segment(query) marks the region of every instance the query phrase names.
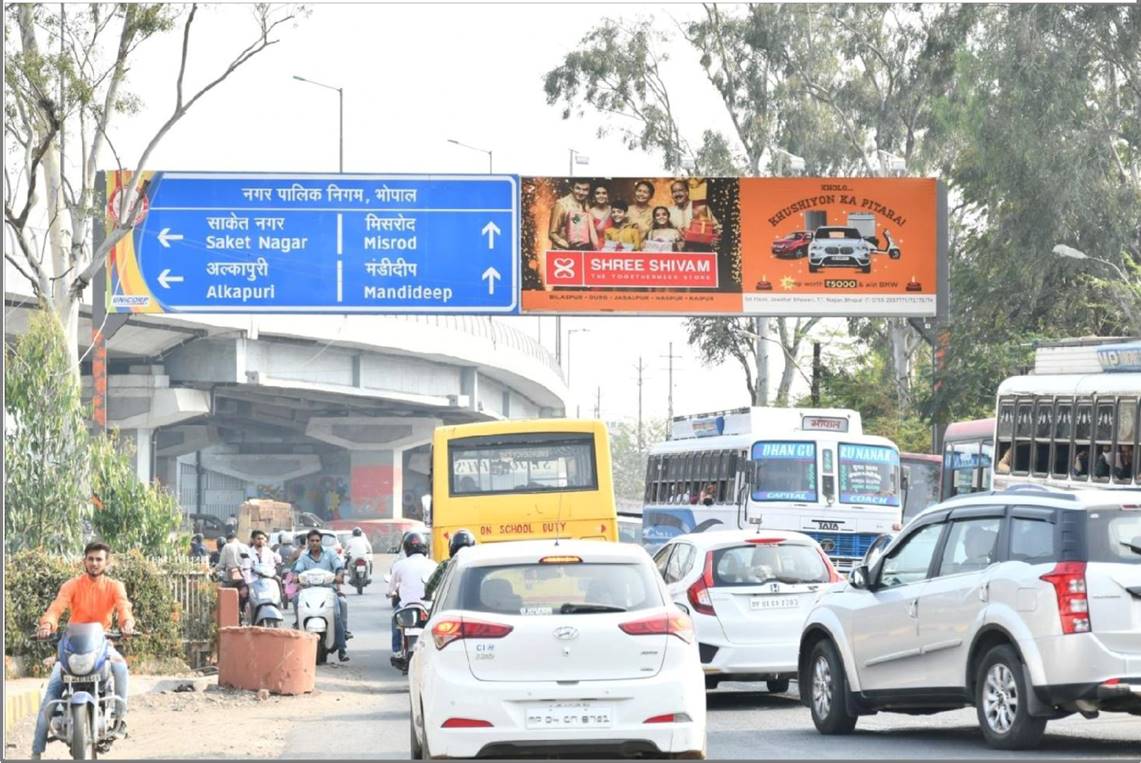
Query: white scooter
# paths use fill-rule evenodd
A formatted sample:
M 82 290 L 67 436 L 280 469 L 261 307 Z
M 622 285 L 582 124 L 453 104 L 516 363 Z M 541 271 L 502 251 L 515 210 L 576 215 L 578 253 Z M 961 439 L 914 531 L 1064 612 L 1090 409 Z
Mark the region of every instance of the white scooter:
M 254 579 L 249 588 L 249 616 L 248 621 L 255 626 L 277 628 L 283 623 L 281 586 L 277 578 L 275 564 L 258 564 L 253 567 Z
M 358 595 L 363 594 L 363 588 L 371 583 L 372 565 L 371 561 L 363 557 L 358 557 L 349 559 L 349 581 L 356 589 Z
M 296 598 L 296 628 L 318 635 L 316 658 L 316 664 L 325 664 L 329 654 L 335 651 L 336 630 L 337 596 L 335 585 L 336 575 L 328 570 L 318 569 L 311 569 L 298 574 L 298 580 L 301 587 Z

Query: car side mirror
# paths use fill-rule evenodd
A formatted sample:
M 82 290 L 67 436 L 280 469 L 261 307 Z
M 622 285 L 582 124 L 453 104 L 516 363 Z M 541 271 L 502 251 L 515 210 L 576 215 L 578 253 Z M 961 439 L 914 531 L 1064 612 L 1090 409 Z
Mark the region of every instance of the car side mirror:
M 415 628 L 420 627 L 427 623 L 428 619 L 428 612 L 421 606 L 413 604 L 402 608 L 396 611 L 394 615 L 398 627 L 403 628 Z
M 848 579 L 850 584 L 854 589 L 861 590 L 869 590 L 870 573 L 869 568 L 866 564 L 860 564 L 850 571 Z

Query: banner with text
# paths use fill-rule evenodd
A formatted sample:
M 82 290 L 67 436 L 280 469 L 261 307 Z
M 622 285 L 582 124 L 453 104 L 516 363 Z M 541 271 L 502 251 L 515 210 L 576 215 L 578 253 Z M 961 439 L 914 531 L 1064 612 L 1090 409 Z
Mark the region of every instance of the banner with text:
M 925 317 L 935 316 L 939 269 L 938 192 L 934 179 L 888 178 L 522 178 L 522 310 L 526 313 L 634 313 L 795 315 L 891 315 Z

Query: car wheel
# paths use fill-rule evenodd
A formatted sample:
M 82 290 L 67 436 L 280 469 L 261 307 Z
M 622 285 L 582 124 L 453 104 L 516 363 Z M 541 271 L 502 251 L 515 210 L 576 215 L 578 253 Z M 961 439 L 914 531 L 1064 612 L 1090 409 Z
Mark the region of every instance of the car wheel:
M 889 250 L 889 257 L 894 260 L 900 259 L 901 255 L 901 250 L 893 248 Z
M 1045 730 L 1047 719 L 1029 715 L 1028 687 L 1025 681 L 1021 659 L 1012 647 L 1004 644 L 993 648 L 984 657 L 977 672 L 975 690 L 977 715 L 985 739 L 990 746 L 998 749 L 1013 750 L 1037 747 Z
M 778 694 L 785 693 L 789 690 L 790 684 L 790 680 L 786 678 L 766 681 L 767 688 L 769 693 Z
M 847 705 L 847 683 L 843 665 L 834 645 L 829 640 L 822 640 L 814 646 L 809 661 L 808 690 L 810 694 L 810 707 L 813 722 L 819 732 L 826 735 L 841 735 L 851 733 L 857 722 L 858 716 L 849 712 Z
M 871 263 L 869 262 L 868 264 L 860 267 L 861 273 L 867 274 L 871 274 Z
M 819 272 L 819 266 L 813 265 L 810 261 L 808 268 L 809 272 L 811 273 L 815 273 Z
M 416 723 L 414 715 L 410 710 L 410 758 L 414 760 L 419 760 L 424 759 L 424 752 L 416 733 Z

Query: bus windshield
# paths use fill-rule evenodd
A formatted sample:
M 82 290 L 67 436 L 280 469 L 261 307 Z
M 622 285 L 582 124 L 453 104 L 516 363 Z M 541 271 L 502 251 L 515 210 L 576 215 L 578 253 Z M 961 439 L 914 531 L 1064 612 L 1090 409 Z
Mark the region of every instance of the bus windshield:
M 451 494 L 458 496 L 498 493 L 543 492 L 578 490 L 593 490 L 597 488 L 593 435 L 586 433 L 544 433 L 540 434 L 520 434 L 458 439 L 449 444 Z
M 753 444 L 752 453 L 755 469 L 751 491 L 753 501 L 817 501 L 816 444 L 812 442 L 780 441 L 760 441 Z
M 889 447 L 840 443 L 838 449 L 839 478 L 840 482 L 840 502 L 851 503 L 899 506 L 898 490 L 900 462 L 898 452 Z

